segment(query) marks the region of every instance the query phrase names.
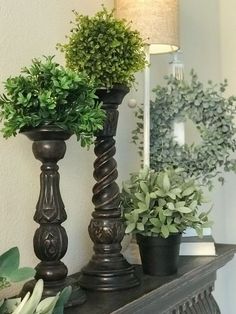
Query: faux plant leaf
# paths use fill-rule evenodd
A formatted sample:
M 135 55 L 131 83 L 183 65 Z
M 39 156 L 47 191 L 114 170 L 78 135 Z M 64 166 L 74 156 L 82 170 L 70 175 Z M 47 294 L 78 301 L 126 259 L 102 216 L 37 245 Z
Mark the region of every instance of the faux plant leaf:
M 150 221 L 153 225 L 157 227 L 161 227 L 161 221 L 157 218 L 151 218 Z
M 20 257 L 18 248 L 17 247 L 13 247 L 4 253 L 0 256 L 0 277 L 7 277 L 14 271 L 19 268 L 19 261 Z
M 151 227 L 151 232 L 155 234 L 160 234 L 161 230 L 160 228 L 156 227 L 152 228 Z
M 135 193 L 134 196 L 135 194 L 136 198 L 142 202 L 145 202 L 145 195 L 142 193 Z
M 164 238 L 167 238 L 169 235 L 169 230 L 167 225 L 162 225 L 161 228 L 161 232 Z
M 53 311 L 53 314 L 63 314 L 64 312 L 64 307 L 67 302 L 68 302 L 72 292 L 72 287 L 70 286 L 66 287 L 65 287 L 60 294 L 55 307 Z
M 149 193 L 147 193 L 145 199 L 146 207 L 149 208 L 150 204 L 150 197 Z
M 146 183 L 145 183 L 141 181 L 140 183 L 140 187 L 145 194 L 149 192 L 149 190 Z
M 144 227 L 143 223 L 137 223 L 137 230 L 142 231 L 144 231 Z
M 30 292 L 27 292 L 23 299 L 19 304 L 12 314 L 25 314 L 25 312 L 23 312 L 23 310 L 25 306 L 28 301 L 30 296 Z
M 150 198 L 155 199 L 157 196 L 158 195 L 154 192 L 152 192 L 148 195 L 150 195 Z
M 140 210 L 145 211 L 146 211 L 148 207 L 147 207 L 146 203 L 138 202 L 138 206 Z
M 40 279 L 36 282 L 36 284 L 32 293 L 32 294 L 28 300 L 24 305 L 22 309 L 18 312 L 16 308 L 16 312 L 12 313 L 14 314 L 33 314 L 36 309 L 41 299 L 43 290 L 43 281 L 44 280 Z
M 189 206 L 193 211 L 195 209 L 197 205 L 197 201 L 195 199 Z
M 168 225 L 169 232 L 172 233 L 179 233 L 179 231 L 176 227 L 175 225 Z
M 182 213 L 191 213 L 192 211 L 192 209 L 188 207 L 178 207 L 178 209 L 177 210 Z
M 13 299 L 9 299 L 5 300 L 5 308 L 6 308 L 8 313 L 13 313 L 14 311 L 20 303 L 21 302 L 21 298 L 15 298 Z M 1 314 L 1 310 L 0 312 Z
M 175 211 L 175 207 L 173 203 L 169 202 L 165 205 L 169 208 L 167 209 L 169 209 L 173 211 L 174 209 Z
M 166 173 L 165 171 L 163 178 L 163 188 L 165 192 L 169 191 L 170 187 L 170 181 L 168 175 L 167 171 Z
M 54 297 L 49 297 L 42 300 L 38 305 L 36 309 L 36 313 L 45 314 L 52 314 L 53 312 L 53 310 L 57 302 L 59 297 L 59 293 Z
M 125 234 L 126 232 L 127 234 L 132 232 L 135 228 L 136 227 L 136 223 L 132 223 L 128 224 L 125 230 Z
M 20 268 L 14 271 L 8 275 L 8 279 L 9 277 L 10 281 L 15 282 L 23 281 L 29 278 L 34 277 L 35 273 L 35 270 L 31 268 L 27 267 L 23 267 L 25 268 Z
M 182 192 L 182 196 L 187 196 L 191 195 L 194 191 L 195 190 L 194 187 L 190 187 L 192 186 L 189 187 L 185 190 Z

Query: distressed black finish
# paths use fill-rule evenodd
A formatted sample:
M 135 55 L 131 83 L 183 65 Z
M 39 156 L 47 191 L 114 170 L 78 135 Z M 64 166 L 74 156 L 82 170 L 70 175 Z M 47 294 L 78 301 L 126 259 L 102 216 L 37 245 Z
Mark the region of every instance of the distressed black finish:
M 72 280 L 67 278 L 68 270 L 66 266 L 61 260 L 66 253 L 68 245 L 68 240 L 66 230 L 61 225 L 67 218 L 67 216 L 60 192 L 59 185 L 59 181 L 60 177 L 58 171 L 59 168 L 57 162 L 64 157 L 66 150 L 65 140 L 69 139 L 71 134 L 57 127 L 51 126 L 41 127 L 21 132 L 33 141 L 32 148 L 35 158 L 42 162 L 40 180 L 40 193 L 35 212 L 34 219 L 40 226 L 35 233 L 33 242 L 35 254 L 41 261 L 36 267 L 36 272 L 35 279 L 43 279 L 44 281 L 44 297 L 52 296 L 69 284 L 73 284 Z M 74 291 L 79 299 L 72 302 L 78 304 L 85 301 L 85 297 L 84 293 L 78 290 L 78 287 L 74 287 Z M 25 283 L 22 294 L 25 294 L 28 290 L 32 290 L 35 284 L 35 280 Z
M 87 266 L 83 268 L 81 277 L 79 278 L 79 282 L 82 287 L 89 289 L 107 291 L 118 290 L 136 286 L 139 282 L 135 276 L 133 267 L 126 261 L 121 253 L 121 242 L 124 236 L 124 225 L 121 218 L 120 201 L 120 193 L 118 185 L 115 181 L 118 177 L 117 164 L 114 158 L 116 151 L 114 136 L 116 135 L 117 124 L 119 113 L 117 109 L 126 94 L 128 93 L 129 89 L 122 86 L 117 86 L 108 91 L 103 89 L 97 91 L 98 98 L 103 104 L 103 108 L 106 112 L 107 117 L 102 131 L 97 134 L 94 152 L 97 157 L 94 163 L 94 177 L 97 182 L 93 189 L 93 197 L 92 201 L 95 206 L 95 210 L 92 214 L 92 219 L 89 226 L 89 234 L 94 244 L 94 254 Z
M 142 263 L 143 272 L 150 275 L 157 275 L 162 276 L 167 275 L 171 275 L 176 273 L 178 268 L 179 254 L 181 238 L 182 234 L 171 234 L 168 238 L 156 237 L 145 236 L 141 234 L 136 234 L 136 237 L 139 248 L 140 255 Z
M 66 310 L 65 314 L 163 314 L 220 314 L 220 310 L 216 302 L 213 297 L 212 292 L 216 278 L 216 271 L 232 259 L 236 251 L 236 245 L 232 245 L 216 244 L 216 250 L 217 256 L 213 257 L 204 256 L 180 257 L 179 269 L 177 275 L 167 276 L 151 276 L 143 274 L 140 266 L 136 266 L 136 273 L 140 280 L 141 284 L 133 289 L 111 292 L 87 291 L 87 302 L 81 306 Z M 226 313 L 222 309 L 222 314 Z

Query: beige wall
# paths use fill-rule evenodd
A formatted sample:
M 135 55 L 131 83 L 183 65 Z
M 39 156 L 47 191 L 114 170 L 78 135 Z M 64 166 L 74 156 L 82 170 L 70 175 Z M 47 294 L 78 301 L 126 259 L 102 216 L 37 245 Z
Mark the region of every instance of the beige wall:
M 68 22 L 73 18 L 72 9 L 76 9 L 82 13 L 92 14 L 99 10 L 103 2 L 109 8 L 113 8 L 113 0 L 91 0 L 87 1 L 63 0 L 27 0 L 23 1 L 13 0 L 0 0 L 0 81 L 4 80 L 10 75 L 17 75 L 21 67 L 30 63 L 32 58 L 50 54 L 55 55 L 57 60 L 63 62 L 63 57 L 55 48 L 56 43 L 63 42 L 71 26 Z M 40 163 L 34 159 L 31 150 L 31 142 L 21 134 L 13 138 L 6 140 L 0 137 L 0 253 L 13 246 L 18 246 L 21 253 L 22 265 L 35 265 L 37 261 L 33 253 L 32 240 L 37 224 L 32 221 L 39 192 L 39 185 Z M 60 162 L 61 186 L 61 192 L 69 219 L 63 224 L 68 231 L 69 243 L 68 252 L 64 260 L 68 266 L 70 273 L 78 271 L 90 258 L 92 245 L 88 235 L 87 228 L 93 207 L 91 201 L 91 192 L 94 181 L 92 177 L 94 156 L 92 151 L 81 150 L 74 137 L 68 141 L 66 157 Z M 117 160 L 120 171 L 119 182 L 127 177 L 128 173 L 137 168 L 138 158 L 130 143 L 129 135 L 134 123 L 132 113 L 125 101 L 120 110 L 120 122 L 117 134 Z M 0 89 L 2 93 L 2 84 Z
M 235 88 L 236 84 L 236 63 L 235 59 L 236 43 L 236 21 L 235 17 L 236 7 L 236 0 L 180 0 L 180 21 L 181 47 L 185 69 L 186 78 L 192 68 L 196 71 L 200 79 L 205 82 L 210 79 L 216 82 L 222 81 L 226 77 L 229 81 L 229 94 L 236 94 Z M 236 178 L 235 174 L 227 174 L 225 186 L 221 187 L 217 182 L 213 193 L 209 195 L 213 201 L 212 217 L 214 221 L 213 232 L 213 236 L 217 242 L 230 243 L 236 243 L 235 220 L 236 222 L 236 199 L 235 194 Z M 236 274 L 236 257 L 234 260 L 218 272 L 216 285 L 215 296 L 221 308 L 223 314 L 235 314 L 236 300 L 235 300 Z M 151 83 L 152 87 L 162 82 L 162 76 L 170 71 L 168 63 L 171 58 L 169 55 L 152 56 L 151 75 Z
M 97 0 L 80 1 L 56 0 L 27 0 L 23 1 L 11 0 L 0 0 L 0 82 L 10 75 L 18 74 L 21 66 L 29 64 L 31 59 L 46 54 L 55 54 L 57 60 L 63 62 L 63 57 L 55 49 L 56 42 L 62 42 L 70 27 L 69 21 L 72 17 L 71 9 L 76 9 L 83 13 L 91 14 L 97 11 L 102 3 L 111 8 L 113 4 L 112 0 L 101 1 Z M 181 45 L 186 73 L 193 67 L 197 72 L 201 80 L 212 79 L 217 82 L 226 77 L 230 80 L 230 93 L 235 93 L 234 88 L 236 84 L 236 64 L 235 60 L 236 42 L 236 21 L 235 17 L 236 7 L 235 0 L 181 0 Z M 20 135 L 6 141 L 0 137 L 0 212 L 1 216 L 0 225 L 0 252 L 16 245 L 21 249 L 22 263 L 34 266 L 37 261 L 34 255 L 32 245 L 32 237 L 37 226 L 32 220 L 33 214 L 39 191 L 39 170 L 40 164 L 33 157 L 29 140 Z M 92 165 L 94 158 L 92 151 L 88 152 L 81 149 L 73 137 L 68 143 L 68 148 L 66 156 L 60 163 L 61 183 L 61 191 L 68 215 L 68 219 L 64 225 L 67 229 L 69 240 L 68 252 L 64 260 L 68 266 L 70 273 L 77 271 L 87 262 L 91 254 L 91 242 L 88 237 L 87 228 L 92 210 L 91 197 L 91 190 L 94 182 L 92 178 Z M 214 196 L 214 209 L 212 214 L 215 222 L 213 232 L 216 240 L 220 242 L 236 242 L 235 223 L 236 219 L 235 202 L 235 175 L 229 175 L 223 189 L 217 185 Z M 132 110 L 128 108 L 126 99 L 120 109 L 120 120 L 117 137 L 117 160 L 120 173 L 119 182 L 127 177 L 128 173 L 138 168 L 138 159 L 135 149 L 130 143 L 129 135 L 134 125 Z M 221 306 L 223 314 L 235 314 L 234 308 L 236 304 L 234 294 L 236 282 L 236 260 L 218 272 L 218 279 L 216 287 L 216 296 Z M 151 80 L 153 86 L 160 82 L 163 75 L 168 72 L 168 63 L 170 59 L 169 55 L 152 56 Z M 142 96 L 142 76 L 138 75 L 139 81 L 138 92 L 132 91 L 130 97 L 137 97 L 140 103 Z

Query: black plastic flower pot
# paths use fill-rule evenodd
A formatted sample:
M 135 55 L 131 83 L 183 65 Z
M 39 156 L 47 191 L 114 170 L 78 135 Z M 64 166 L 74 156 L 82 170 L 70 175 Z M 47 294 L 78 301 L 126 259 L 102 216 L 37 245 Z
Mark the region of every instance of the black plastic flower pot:
M 143 272 L 150 275 L 154 275 L 163 276 L 175 274 L 177 272 L 178 266 L 179 253 L 181 238 L 181 234 L 176 234 L 172 235 L 167 238 L 157 237 L 144 236 L 140 234 L 136 234 L 137 242 L 139 246 L 140 255 L 142 263 Z

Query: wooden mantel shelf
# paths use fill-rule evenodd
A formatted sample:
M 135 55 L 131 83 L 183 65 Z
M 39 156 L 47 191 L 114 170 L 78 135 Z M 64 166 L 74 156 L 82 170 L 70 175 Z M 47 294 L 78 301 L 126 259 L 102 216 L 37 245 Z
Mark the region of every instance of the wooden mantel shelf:
M 233 258 L 236 251 L 236 245 L 216 244 L 216 248 L 217 256 L 213 257 L 180 257 L 180 261 L 178 274 L 166 277 L 155 277 L 142 274 L 140 265 L 136 267 L 136 271 L 137 275 L 140 279 L 141 285 L 134 288 L 115 292 L 103 292 L 87 291 L 87 299 L 86 303 L 78 307 L 66 309 L 65 314 L 144 314 L 178 314 L 197 313 L 201 314 L 220 313 L 218 306 L 212 295 L 216 278 L 216 271 L 223 266 Z

